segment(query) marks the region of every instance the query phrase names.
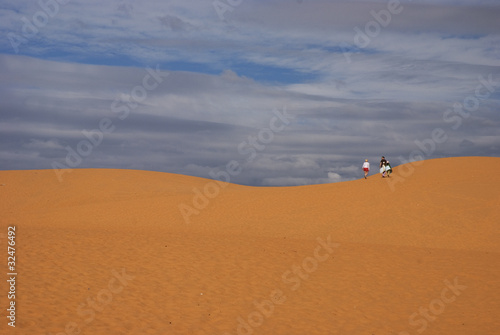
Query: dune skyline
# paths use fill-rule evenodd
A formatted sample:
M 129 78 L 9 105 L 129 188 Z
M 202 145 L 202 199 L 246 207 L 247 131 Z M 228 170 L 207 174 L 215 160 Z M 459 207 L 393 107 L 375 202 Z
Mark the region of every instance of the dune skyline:
M 500 177 L 496 171 L 500 158 L 500 0 L 115 0 L 3 0 L 0 9 L 0 246 L 0 334 L 13 335 L 203 335 L 430 335 L 435 334 L 498 335 L 500 304 Z M 387 177 L 378 173 L 383 158 L 391 163 L 392 173 Z

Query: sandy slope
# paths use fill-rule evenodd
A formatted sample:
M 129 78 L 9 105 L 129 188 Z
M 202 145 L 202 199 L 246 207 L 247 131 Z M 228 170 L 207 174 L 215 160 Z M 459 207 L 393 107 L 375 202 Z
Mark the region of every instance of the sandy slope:
M 380 174 L 349 182 L 299 187 L 260 188 L 218 184 L 209 180 L 170 174 L 139 171 L 86 169 L 67 173 L 63 182 L 58 181 L 53 171 L 0 171 L 0 239 L 2 284 L 0 288 L 1 334 L 349 334 L 498 334 L 500 305 L 500 177 L 495 168 L 500 162 L 499 158 L 468 157 L 432 160 L 396 167 L 391 178 L 382 179 Z M 7 326 L 7 229 L 8 225 L 16 225 L 16 329 Z M 194 197 L 195 190 L 207 191 L 213 198 Z

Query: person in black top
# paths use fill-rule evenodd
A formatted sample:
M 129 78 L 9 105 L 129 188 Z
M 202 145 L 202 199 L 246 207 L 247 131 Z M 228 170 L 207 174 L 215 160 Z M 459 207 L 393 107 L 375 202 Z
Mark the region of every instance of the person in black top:
M 383 155 L 380 162 L 380 166 L 381 170 L 383 167 L 382 173 L 382 177 L 384 178 L 386 174 L 385 167 L 387 163 L 387 161 Z

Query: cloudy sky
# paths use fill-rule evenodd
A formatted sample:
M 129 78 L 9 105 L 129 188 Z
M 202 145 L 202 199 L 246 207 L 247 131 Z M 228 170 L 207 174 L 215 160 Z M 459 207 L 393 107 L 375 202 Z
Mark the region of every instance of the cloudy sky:
M 0 169 L 54 169 L 54 178 L 71 178 L 64 168 L 116 168 L 161 171 L 206 177 L 232 169 L 231 182 L 260 186 L 283 186 L 343 181 L 362 177 L 361 165 L 366 157 L 375 167 L 383 154 L 396 166 L 410 160 L 457 156 L 500 156 L 500 2 L 496 0 L 329 1 L 315 0 L 113 0 L 2 0 L 0 13 Z

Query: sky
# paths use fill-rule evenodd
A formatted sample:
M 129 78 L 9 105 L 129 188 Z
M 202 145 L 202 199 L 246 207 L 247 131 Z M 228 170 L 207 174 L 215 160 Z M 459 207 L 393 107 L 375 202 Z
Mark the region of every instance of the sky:
M 395 166 L 412 161 L 455 156 L 500 156 L 500 0 L 330 1 L 314 0 L 149 0 L 138 2 L 127 0 L 43 0 L 39 1 L 1 0 L 0 14 L 0 170 L 54 169 L 54 177 L 64 182 L 75 168 L 111 168 L 159 171 L 209 178 L 229 176 L 232 183 L 256 186 L 289 186 L 337 182 L 363 178 L 362 163 L 368 158 L 375 174 L 382 154 Z

